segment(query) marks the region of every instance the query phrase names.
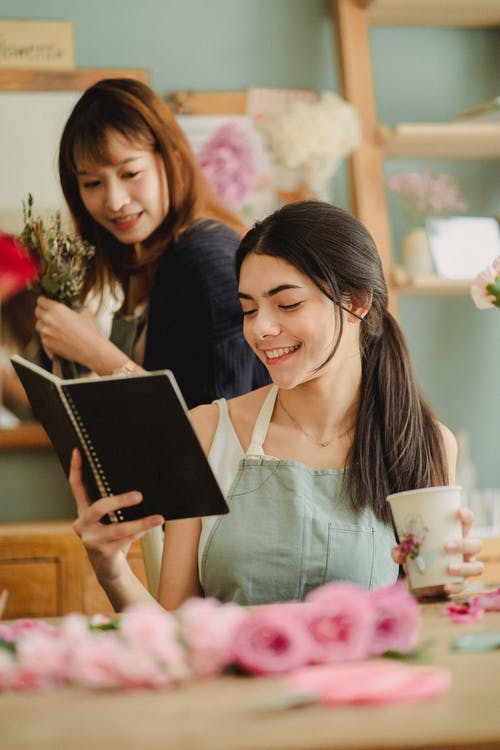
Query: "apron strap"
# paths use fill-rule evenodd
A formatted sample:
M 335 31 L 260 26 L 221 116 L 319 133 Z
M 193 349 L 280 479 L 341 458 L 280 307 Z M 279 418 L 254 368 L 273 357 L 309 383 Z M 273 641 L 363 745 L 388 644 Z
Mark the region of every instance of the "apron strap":
M 262 405 L 256 420 L 253 431 L 251 441 L 246 454 L 248 456 L 264 456 L 263 443 L 267 434 L 270 421 L 276 401 L 278 393 L 278 387 L 274 384 L 269 391 Z

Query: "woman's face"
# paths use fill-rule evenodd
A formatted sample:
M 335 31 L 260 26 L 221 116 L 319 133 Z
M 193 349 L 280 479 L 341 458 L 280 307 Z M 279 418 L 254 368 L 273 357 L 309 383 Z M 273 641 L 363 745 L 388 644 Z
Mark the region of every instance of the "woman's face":
M 324 363 L 334 347 L 336 330 L 336 306 L 311 280 L 292 265 L 282 259 L 260 254 L 250 253 L 244 260 L 240 271 L 239 294 L 244 316 L 244 333 L 246 340 L 268 369 L 273 381 L 282 388 L 291 388 L 317 376 L 316 369 Z M 345 334 L 337 354 L 344 349 Z M 332 367 L 332 360 L 325 368 Z M 333 360 L 338 361 L 338 354 Z
M 76 163 L 80 196 L 85 207 L 94 220 L 117 238 L 121 243 L 130 244 L 144 241 L 156 230 L 166 216 L 169 206 L 169 195 L 164 163 L 160 155 L 140 143 L 131 141 L 116 132 L 110 132 L 108 139 L 109 163 L 104 164 L 81 160 Z

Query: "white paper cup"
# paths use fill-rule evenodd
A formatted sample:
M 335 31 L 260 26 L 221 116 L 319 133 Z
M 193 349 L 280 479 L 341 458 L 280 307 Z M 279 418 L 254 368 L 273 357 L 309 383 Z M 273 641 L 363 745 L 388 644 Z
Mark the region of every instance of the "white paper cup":
M 444 551 L 445 543 L 462 539 L 462 527 L 456 511 L 462 506 L 461 486 L 438 486 L 391 494 L 386 498 L 390 504 L 400 543 L 409 534 L 413 533 L 421 542 L 418 552 L 415 556 L 408 556 L 405 565 L 412 589 L 417 590 L 421 588 L 440 586 L 444 584 L 462 582 L 464 577 L 450 575 L 447 570 L 448 565 L 460 565 L 464 562 L 462 553 L 448 554 Z

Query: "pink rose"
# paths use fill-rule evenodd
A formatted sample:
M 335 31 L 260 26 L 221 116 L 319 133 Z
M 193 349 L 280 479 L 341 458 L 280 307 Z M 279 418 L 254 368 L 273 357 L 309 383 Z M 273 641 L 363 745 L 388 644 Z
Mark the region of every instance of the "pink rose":
M 17 661 L 16 686 L 24 688 L 29 687 L 34 688 L 60 686 L 66 682 L 71 655 L 70 649 L 65 642 L 56 637 L 39 632 L 35 632 L 18 640 L 16 649 Z
M 0 691 L 7 690 L 13 688 L 17 669 L 17 665 L 14 656 L 4 648 L 0 647 Z
M 195 676 L 200 677 L 206 677 L 219 674 L 232 660 L 231 646 L 236 628 L 248 613 L 244 608 L 232 603 L 222 604 L 214 598 L 199 598 L 193 597 L 183 604 L 177 611 L 181 632 L 181 637 L 189 653 L 189 664 Z
M 394 585 L 374 590 L 370 595 L 370 605 L 374 612 L 375 618 L 373 636 L 370 648 L 370 654 L 381 654 L 390 650 L 405 652 L 411 649 L 416 641 L 420 622 L 418 604 L 415 598 L 409 594 L 405 586 L 399 582 Z
M 237 625 L 234 635 L 232 647 L 233 662 L 251 674 L 267 675 L 281 674 L 307 664 L 312 657 L 314 646 L 307 625 L 301 614 L 301 605 L 282 603 L 284 604 L 265 605 L 249 612 L 245 618 Z
M 310 632 L 315 644 L 313 660 L 318 663 L 361 659 L 367 656 L 372 638 L 374 622 L 374 615 L 370 602 L 370 594 L 368 590 L 354 583 L 332 582 L 313 590 L 306 598 L 306 606 L 305 615 Z
M 500 586 L 499 588 L 491 592 L 484 593 L 470 598 L 469 601 L 471 605 L 476 605 L 483 608 L 487 611 L 500 611 Z
M 139 604 L 126 608 L 120 618 L 119 631 L 126 644 L 135 650 L 148 655 L 167 666 L 172 675 L 177 676 L 179 679 L 187 675 L 187 666 L 184 652 L 179 640 L 179 631 L 177 622 L 174 616 L 157 605 Z
M 315 695 L 320 702 L 329 705 L 387 704 L 415 702 L 435 698 L 447 691 L 451 683 L 451 677 L 449 672 L 440 668 L 415 666 L 392 661 L 374 660 L 345 664 L 310 667 L 298 671 L 287 678 L 285 685 L 290 690 Z
M 22 289 L 31 281 L 37 277 L 38 273 L 38 264 L 17 237 L 0 232 L 0 298 L 5 301 Z
M 485 609 L 477 604 L 467 602 L 463 604 L 451 604 L 446 606 L 445 610 L 452 620 L 454 622 L 458 624 L 469 624 L 477 621 L 482 618 L 485 612 Z

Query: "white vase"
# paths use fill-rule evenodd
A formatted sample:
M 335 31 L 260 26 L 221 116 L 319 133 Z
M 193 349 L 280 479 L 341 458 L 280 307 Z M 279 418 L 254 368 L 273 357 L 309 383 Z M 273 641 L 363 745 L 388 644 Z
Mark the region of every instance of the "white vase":
M 434 274 L 434 269 L 427 232 L 424 227 L 414 227 L 407 232 L 401 243 L 401 261 L 404 268 L 410 276 L 422 276 Z

